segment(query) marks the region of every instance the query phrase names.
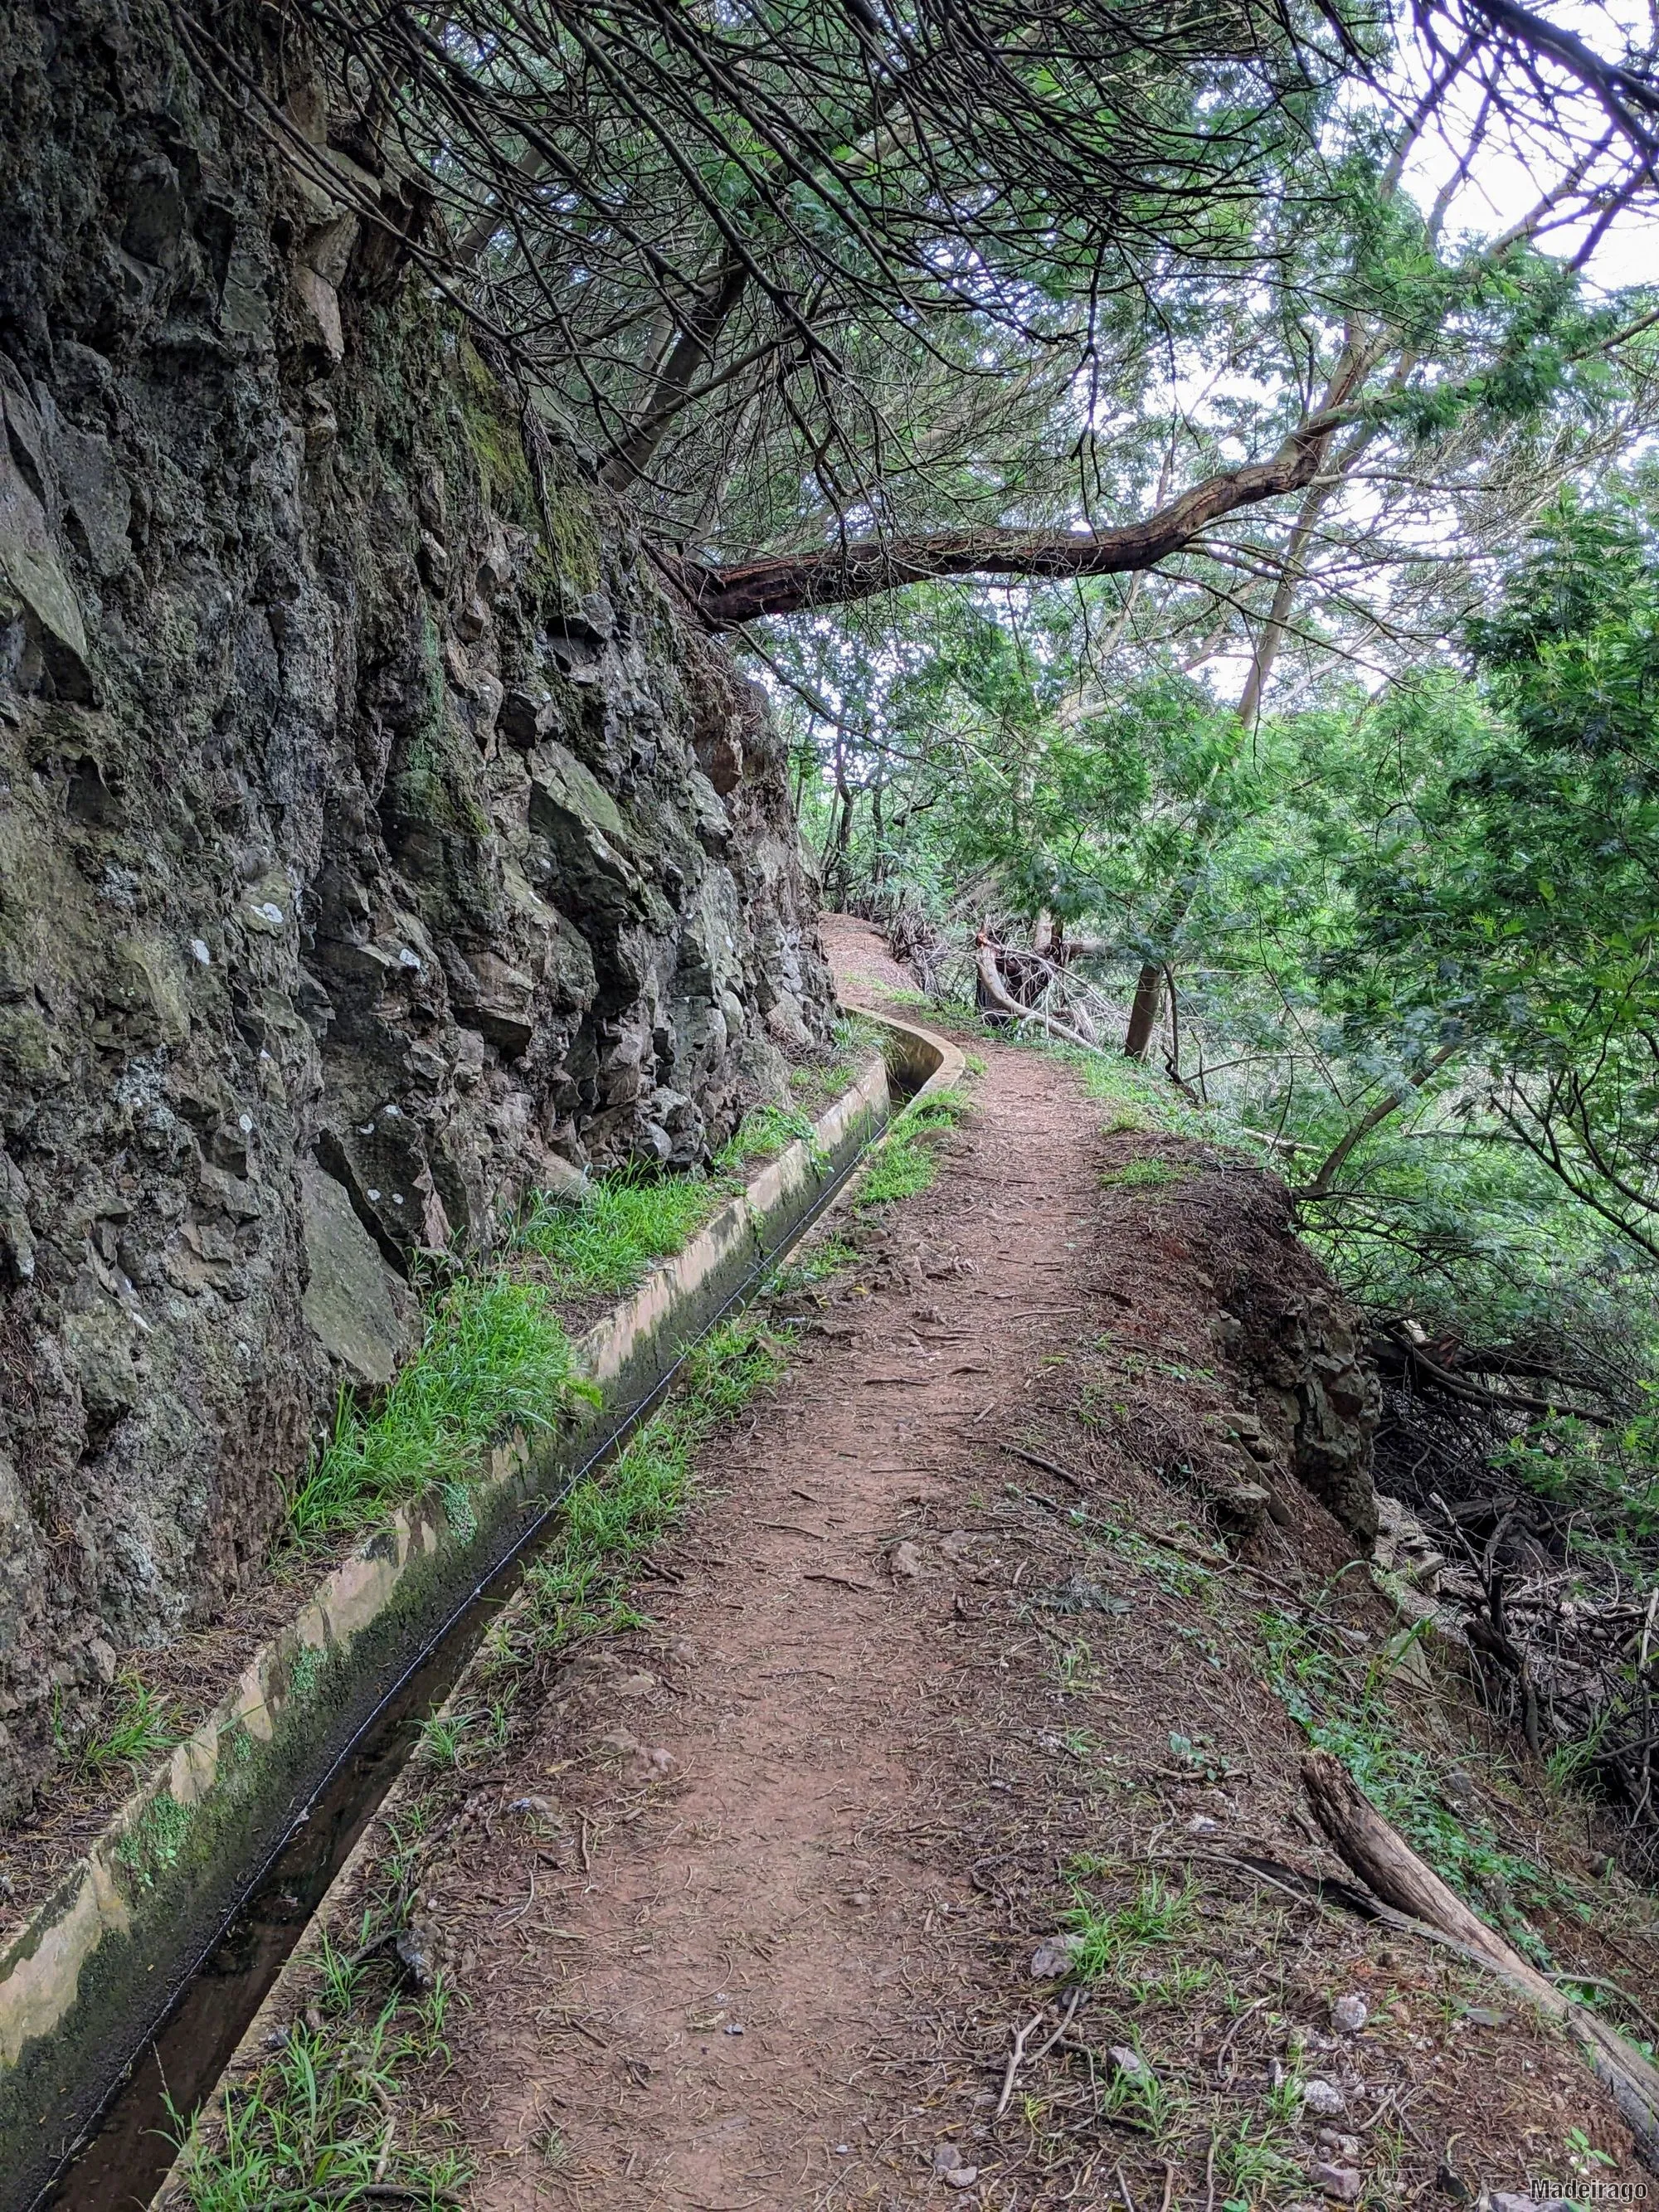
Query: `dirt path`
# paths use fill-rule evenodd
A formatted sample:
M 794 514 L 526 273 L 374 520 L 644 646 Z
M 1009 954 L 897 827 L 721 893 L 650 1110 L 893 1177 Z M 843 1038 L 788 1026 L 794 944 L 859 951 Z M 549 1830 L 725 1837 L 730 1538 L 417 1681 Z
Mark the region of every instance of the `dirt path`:
M 1109 1129 L 1060 1062 L 988 1046 L 972 1117 L 946 1145 L 938 1183 L 862 1236 L 860 1262 L 748 1425 L 708 1453 L 693 1519 L 638 1594 L 653 1625 L 586 1652 L 564 1669 L 532 1736 L 475 1796 L 473 1819 L 423 1902 L 454 1947 L 465 1998 L 443 2095 L 479 2160 L 471 2204 L 625 2212 L 917 2205 L 1267 2205 L 1307 2194 L 1312 2160 L 1393 2204 L 1430 2185 L 1449 2135 L 1455 2169 L 1519 2187 L 1583 2124 L 1622 2160 L 1624 2141 L 1571 2055 L 1470 1992 L 1436 1959 L 1401 1960 L 1364 1935 L 1224 1873 L 1183 1894 L 1192 1856 L 1243 1850 L 1317 1865 L 1295 1808 L 1296 1732 L 1241 1652 L 1271 1583 L 1340 1565 L 1347 1548 L 1323 1512 L 1285 1483 L 1288 1529 L 1270 1531 L 1260 1577 L 1191 1576 L 1133 1536 L 1194 1512 L 1148 1463 L 1202 1461 L 1208 1414 L 1240 1399 L 1218 1335 L 1209 1200 L 1101 1187 L 1103 1167 L 1158 1145 Z M 1033 1941 L 1052 1932 L 1068 1870 L 1133 1916 L 1064 2040 L 996 2107 L 1013 2035 L 1049 1993 L 1030 1978 Z M 1087 1472 L 1103 1534 L 1081 1540 L 1066 1482 L 999 1451 L 1003 1440 Z M 1337 2100 L 1322 2121 L 1274 2086 L 1317 2069 Z M 1372 2025 L 1358 2040 L 1330 2032 L 1331 1998 L 1364 1992 Z M 1141 2046 L 1162 2104 L 1106 2052 Z M 1200 1177 L 1218 1205 L 1237 1177 Z
M 557 1754 L 582 1756 L 620 1732 L 672 1757 L 673 1780 L 628 1807 L 595 1790 L 593 1873 L 559 1900 L 556 1950 L 520 1943 L 487 1976 L 468 2101 L 489 2082 L 491 2147 L 508 2153 L 487 2201 L 530 2203 L 547 2177 L 510 2153 L 551 2117 L 567 2139 L 587 2207 L 812 2203 L 834 2181 L 854 2203 L 868 2194 L 872 2126 L 890 2131 L 884 2071 L 872 2054 L 928 1993 L 963 1978 L 976 1899 L 938 1875 L 927 1843 L 983 1784 L 977 1760 L 956 1741 L 957 1583 L 948 1574 L 908 1581 L 891 1548 L 933 1518 L 963 1514 L 964 1456 L 1001 1425 L 1011 1382 L 1054 1337 L 1058 1304 L 1071 1332 L 1090 1317 L 1068 1290 L 1068 1252 L 1086 1233 L 1093 1179 L 1071 1084 L 1049 1063 L 1013 1054 L 992 1057 L 970 1135 L 958 1139 L 938 1194 L 908 1209 L 884 1287 L 799 1359 L 778 1399 L 720 1455 L 692 1534 L 665 1563 L 682 1581 L 652 1592 L 657 1638 L 576 1670 Z M 624 1751 L 613 1787 L 649 1762 Z

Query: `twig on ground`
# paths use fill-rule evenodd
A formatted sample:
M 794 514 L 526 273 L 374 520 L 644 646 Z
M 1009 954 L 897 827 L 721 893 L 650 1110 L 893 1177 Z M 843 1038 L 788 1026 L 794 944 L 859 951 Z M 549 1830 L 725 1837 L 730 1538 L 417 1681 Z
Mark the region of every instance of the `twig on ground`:
M 1214 2069 L 1218 2080 L 1222 2079 L 1222 2059 L 1231 2056 L 1231 2046 L 1247 2019 L 1269 2002 L 1272 1992 L 1253 2002 L 1241 2011 L 1227 2030 L 1217 2049 L 1214 2058 Z M 1230 2070 L 1225 2079 L 1231 2080 Z
M 1040 2046 L 1030 2055 L 1029 2063 L 1034 2065 L 1066 2035 L 1074 2018 L 1085 1991 L 1080 1984 L 1073 1989 L 1063 2016 L 1059 2024 Z
M 1026 2041 L 1042 2022 L 1046 2014 L 1047 2004 L 1025 2026 L 1016 2032 L 1014 2045 L 1008 2062 L 995 2114 L 996 2118 L 1003 2117 L 1012 2099 L 1017 2075 L 1024 2057 Z
M 1082 1493 L 1086 1494 L 1089 1486 L 1084 1478 L 1059 1464 L 1005 1439 L 994 1439 L 996 1448 L 1012 1457 L 1063 1480 Z

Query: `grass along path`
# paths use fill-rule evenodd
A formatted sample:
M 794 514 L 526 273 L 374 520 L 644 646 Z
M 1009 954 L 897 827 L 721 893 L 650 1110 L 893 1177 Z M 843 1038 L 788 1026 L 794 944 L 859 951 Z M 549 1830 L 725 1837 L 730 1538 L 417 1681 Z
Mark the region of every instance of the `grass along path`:
M 444 2095 L 453 2063 L 451 1966 L 422 1924 L 420 1903 L 447 1836 L 471 1802 L 477 1771 L 525 1734 L 521 1704 L 544 1684 L 547 1668 L 598 1639 L 648 1626 L 631 1596 L 633 1577 L 687 1512 L 700 1453 L 785 1374 L 794 1325 L 760 1316 L 726 1323 L 691 1350 L 673 1394 L 613 1458 L 580 1483 L 562 1503 L 553 1538 L 528 1565 L 519 1595 L 495 1624 L 445 1711 L 427 1721 L 406 1778 L 381 1817 L 386 1845 L 350 1906 L 351 1925 L 324 1936 L 313 1957 L 303 2014 L 253 2075 L 230 2082 L 212 2124 L 191 2134 L 178 2115 L 191 2160 L 173 2203 L 204 2212 L 263 2212 L 265 2207 L 394 2201 L 439 2208 L 469 2201 L 476 2166 Z M 933 1179 L 938 1136 L 960 1117 L 961 1102 L 949 1097 L 899 1118 L 879 1158 L 888 1179 L 867 1178 L 858 1203 L 866 1223 L 891 1200 L 891 1182 L 918 1192 Z M 830 1237 L 773 1278 L 772 1297 L 798 1297 L 854 1257 L 848 1247 Z M 539 2147 L 556 2163 L 556 2134 Z M 536 1822 L 546 1800 L 526 1801 Z
M 987 1045 L 982 1102 L 955 1131 L 915 1135 L 939 1171 L 932 1185 L 842 1218 L 851 1259 L 823 1281 L 784 1286 L 767 1329 L 789 1361 L 691 1445 L 623 1478 L 627 1514 L 589 1498 L 545 1592 L 459 1698 L 334 1938 L 343 1958 L 390 1929 L 442 1983 L 442 2047 L 404 2070 L 386 2174 L 416 2187 L 416 2156 L 470 2160 L 459 2195 L 477 2212 L 754 2203 L 773 2212 L 977 2202 L 1002 2212 L 1174 2204 L 1257 2212 L 1310 2200 L 1322 2163 L 1377 2208 L 1414 2200 L 1447 2154 L 1462 2186 L 1524 2189 L 1528 2172 L 1625 2172 L 1629 2144 L 1572 2053 L 1455 1961 L 1300 1905 L 1237 1869 L 1243 1853 L 1305 1864 L 1296 1781 L 1304 1729 L 1282 1692 L 1297 1667 L 1316 1724 L 1349 1665 L 1370 1668 L 1395 1625 L 1315 1504 L 1279 1476 L 1292 1519 L 1259 1557 L 1337 1673 L 1272 1646 L 1260 1589 L 1215 1542 L 1189 1473 L 1221 1408 L 1254 1387 L 1215 1335 L 1217 1276 L 1237 1226 L 1240 1177 L 1165 1131 L 1121 1131 L 1053 1056 Z M 1494 1830 L 1516 1847 L 1498 1752 L 1453 1701 L 1430 1726 L 1420 1687 L 1376 1671 L 1400 1747 L 1475 1775 Z M 386 1947 L 373 1953 L 323 2062 L 349 2073 L 388 2005 L 410 2018 L 422 1995 Z M 1577 1969 L 1617 1978 L 1598 1928 L 1539 1909 L 1539 1937 Z M 1627 1911 L 1613 1932 L 1643 1990 L 1659 1953 L 1649 1918 Z M 1570 1822 L 1524 1845 L 1577 1895 Z M 1103 1180 L 1134 1157 L 1169 1158 L 1184 1170 L 1178 1187 Z M 334 2018 L 302 1987 L 288 1998 L 289 2034 Z M 1334 2025 L 1339 1995 L 1364 2000 L 1358 2035 Z M 1288 1255 L 1271 1235 L 1250 1265 L 1282 1273 Z M 1006 1440 L 1063 1471 L 1048 1475 L 1000 1450 Z M 600 1572 L 581 1527 L 606 1533 Z M 271 2060 L 271 2095 L 299 2094 Z

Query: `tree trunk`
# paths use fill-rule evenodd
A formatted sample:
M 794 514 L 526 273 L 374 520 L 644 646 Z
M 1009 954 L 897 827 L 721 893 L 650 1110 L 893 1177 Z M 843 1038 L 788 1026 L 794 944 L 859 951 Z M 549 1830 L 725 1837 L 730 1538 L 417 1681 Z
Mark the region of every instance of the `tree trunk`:
M 1124 1055 L 1145 1062 L 1162 1010 L 1164 963 L 1148 962 L 1142 964 L 1137 981 L 1123 1045 Z
M 717 346 L 722 331 L 746 289 L 749 273 L 746 263 L 732 254 L 697 295 L 635 412 L 634 425 L 600 471 L 601 480 L 611 490 L 626 490 L 645 471 L 698 373 Z
M 1407 1102 L 1462 1047 L 1461 1039 L 1441 1047 L 1419 1072 L 1388 1095 L 1351 1127 L 1319 1167 L 1312 1181 L 1295 1194 L 1299 1199 L 1312 1200 L 1327 1196 L 1333 1181 L 1357 1146 L 1385 1120 Z
M 843 910 L 850 889 L 850 843 L 853 823 L 854 796 L 845 775 L 844 744 L 838 737 L 836 763 L 836 784 L 841 809 L 836 839 L 835 881 L 836 888 L 836 906 Z
M 1089 1052 L 1100 1053 L 1100 1046 L 1053 1016 L 1021 1005 L 1008 991 L 997 964 L 997 947 L 984 931 L 976 939 L 977 1000 L 982 1010 L 988 1006 L 1020 1021 L 1040 1021 L 1047 1031 Z
M 1480 1918 L 1413 1850 L 1376 1809 L 1332 1753 L 1315 1750 L 1303 1760 L 1303 1780 L 1319 1823 L 1338 1854 L 1387 1906 L 1445 1937 L 1455 1947 L 1486 1965 L 1547 2014 L 1565 2022 L 1635 2134 L 1650 2172 L 1659 2154 L 1659 2073 L 1623 2035 L 1566 1996 Z

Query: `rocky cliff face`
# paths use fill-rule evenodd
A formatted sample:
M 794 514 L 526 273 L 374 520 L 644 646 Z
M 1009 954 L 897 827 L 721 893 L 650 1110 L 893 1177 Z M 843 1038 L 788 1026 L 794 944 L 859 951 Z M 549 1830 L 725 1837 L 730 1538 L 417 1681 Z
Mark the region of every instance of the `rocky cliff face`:
M 625 1158 L 692 1164 L 824 1029 L 830 1002 L 776 746 L 757 696 L 665 601 L 649 567 L 543 428 L 526 420 L 406 260 L 424 210 L 353 117 L 329 112 L 276 9 L 215 16 L 222 49 L 185 54 L 166 15 L 117 0 L 11 1 L 0 16 L 0 1813 L 23 1803 L 47 1760 L 48 1716 L 109 1678 L 117 1653 L 204 1614 L 258 1566 L 292 1474 L 338 1382 L 385 1380 L 408 1327 L 416 1248 L 489 1244 L 522 1190 Z M 239 118 L 222 87 L 258 82 L 290 137 L 284 147 Z M 352 206 L 317 182 L 308 145 L 349 164 Z

